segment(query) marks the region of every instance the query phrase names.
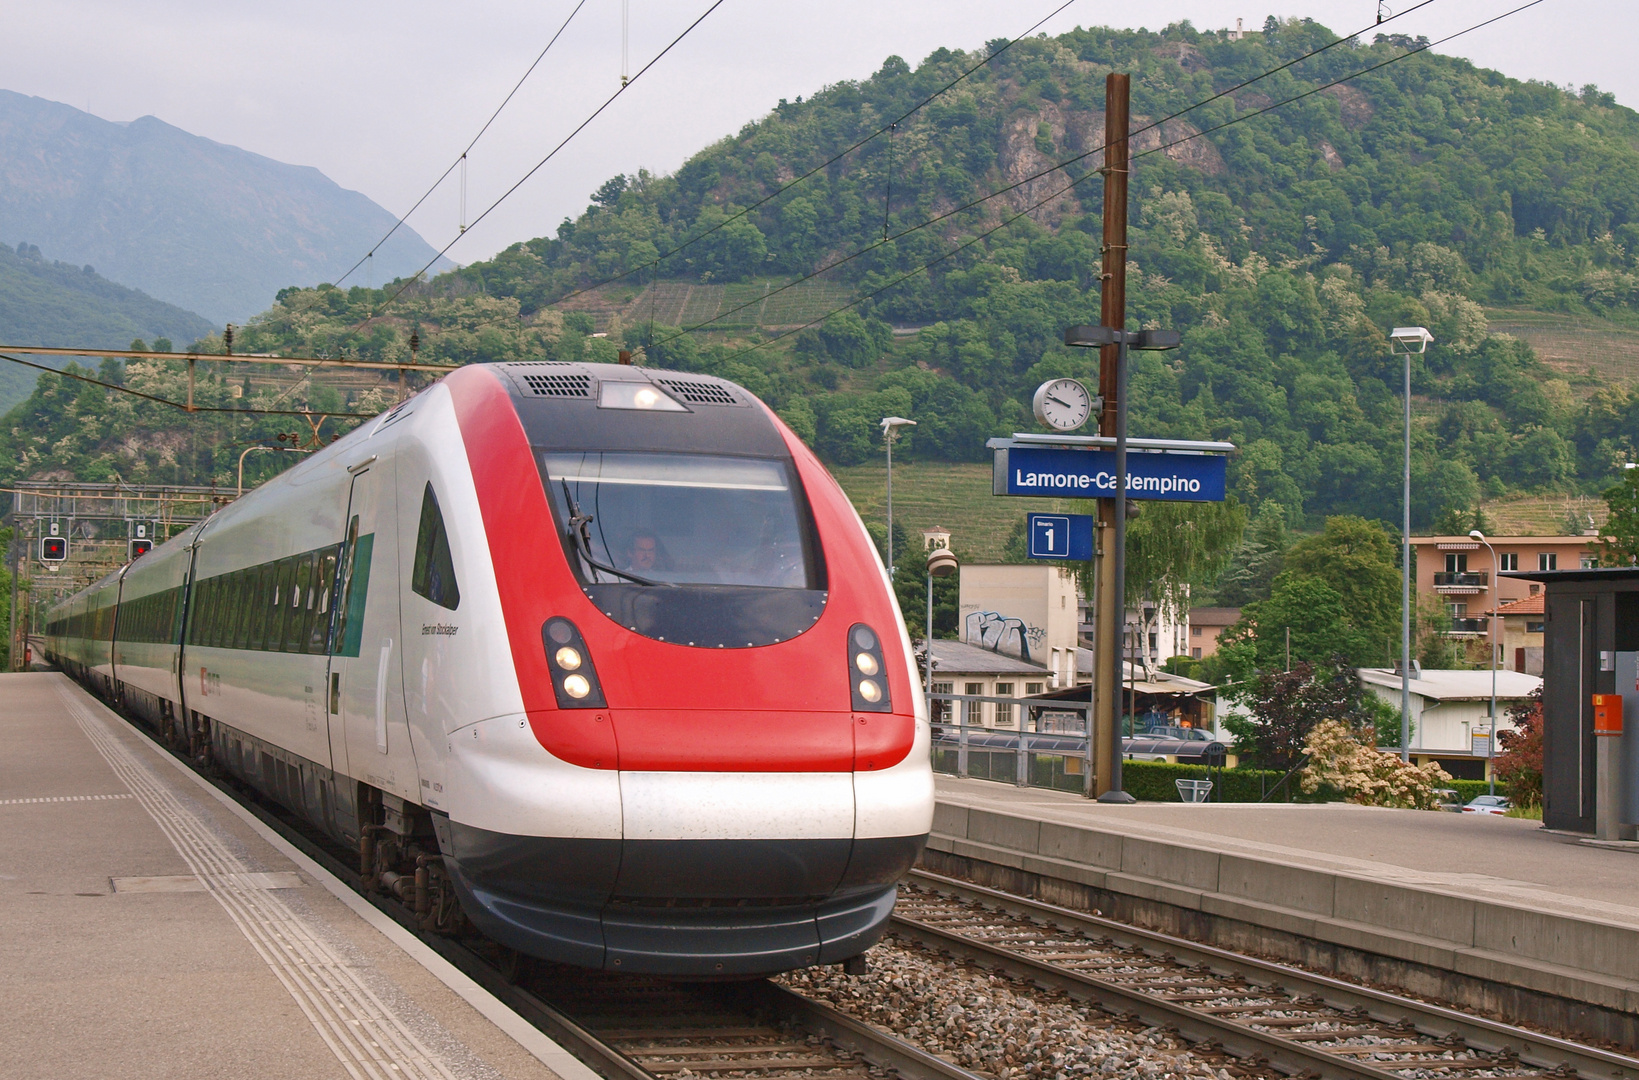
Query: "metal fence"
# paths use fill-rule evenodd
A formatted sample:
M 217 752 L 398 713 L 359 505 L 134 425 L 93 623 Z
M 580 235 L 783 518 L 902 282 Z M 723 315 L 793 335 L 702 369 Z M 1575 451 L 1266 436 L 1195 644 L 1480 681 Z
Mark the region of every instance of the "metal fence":
M 944 693 L 927 694 L 933 730 L 932 755 L 935 772 L 1009 783 L 1022 787 L 1043 787 L 1091 796 L 1094 790 L 1092 744 L 1092 704 L 1084 702 L 1043 702 L 1025 699 Z M 996 719 L 990 727 L 981 722 L 988 711 Z

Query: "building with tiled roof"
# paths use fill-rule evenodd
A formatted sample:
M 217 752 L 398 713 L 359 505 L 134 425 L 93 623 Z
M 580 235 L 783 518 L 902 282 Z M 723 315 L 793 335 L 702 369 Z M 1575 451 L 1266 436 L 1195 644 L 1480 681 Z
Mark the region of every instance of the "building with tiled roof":
M 1499 665 L 1508 670 L 1538 676 L 1542 675 L 1545 622 L 1545 595 L 1540 593 L 1500 605 L 1495 612 L 1500 621 Z

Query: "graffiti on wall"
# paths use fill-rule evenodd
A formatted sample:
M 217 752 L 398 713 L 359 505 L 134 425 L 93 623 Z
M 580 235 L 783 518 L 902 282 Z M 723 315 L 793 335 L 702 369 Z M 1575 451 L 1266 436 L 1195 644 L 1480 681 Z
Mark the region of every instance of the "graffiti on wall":
M 1025 661 L 1031 661 L 1031 645 L 1040 646 L 1045 639 L 1045 629 L 1026 625 L 1021 619 L 990 611 L 980 611 L 967 614 L 965 622 L 965 638 L 970 643 L 996 652 L 1014 655 Z

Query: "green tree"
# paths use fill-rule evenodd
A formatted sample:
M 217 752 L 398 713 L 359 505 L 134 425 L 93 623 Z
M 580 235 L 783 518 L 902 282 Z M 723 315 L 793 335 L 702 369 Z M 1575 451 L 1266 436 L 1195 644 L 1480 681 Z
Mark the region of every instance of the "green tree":
M 1396 540 L 1382 525 L 1354 516 L 1329 517 L 1321 534 L 1299 541 L 1286 553 L 1284 574 L 1323 581 L 1342 599 L 1347 621 L 1358 644 L 1353 648 L 1337 650 L 1357 664 L 1381 663 L 1390 655 L 1399 620 L 1401 576 L 1396 563 Z
M 1228 725 L 1236 737 L 1236 752 L 1254 759 L 1260 767 L 1287 770 L 1297 765 L 1304 755 L 1304 742 L 1315 725 L 1324 720 L 1336 720 L 1355 730 L 1374 726 L 1376 717 L 1365 701 L 1367 693 L 1346 659 L 1340 656 L 1321 663 L 1300 662 L 1289 671 L 1268 671 L 1256 677 L 1240 697 L 1250 708 L 1250 716 L 1233 718 Z
M 1609 566 L 1624 566 L 1639 563 L 1639 469 L 1626 469 L 1622 482 L 1605 490 L 1603 496 L 1609 510 L 1608 518 L 1599 533 L 1600 563 Z

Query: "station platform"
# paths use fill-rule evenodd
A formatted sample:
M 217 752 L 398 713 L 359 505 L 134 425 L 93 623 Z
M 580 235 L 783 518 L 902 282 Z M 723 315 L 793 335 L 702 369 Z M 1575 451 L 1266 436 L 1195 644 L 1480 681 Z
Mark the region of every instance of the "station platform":
M 59 673 L 0 674 L 0 816 L 9 843 L 0 878 L 0 1036 L 7 1077 L 287 1077 L 593 1080 L 593 1073 L 415 938 Z
M 1506 996 L 1535 1015 L 1595 1009 L 1639 1017 L 1639 852 L 1588 845 L 1524 819 L 1326 804 L 1102 804 L 1061 792 L 939 776 L 935 823 L 923 864 L 1076 907 L 1087 907 L 1161 930 L 1456 1001 L 1498 1007 Z

